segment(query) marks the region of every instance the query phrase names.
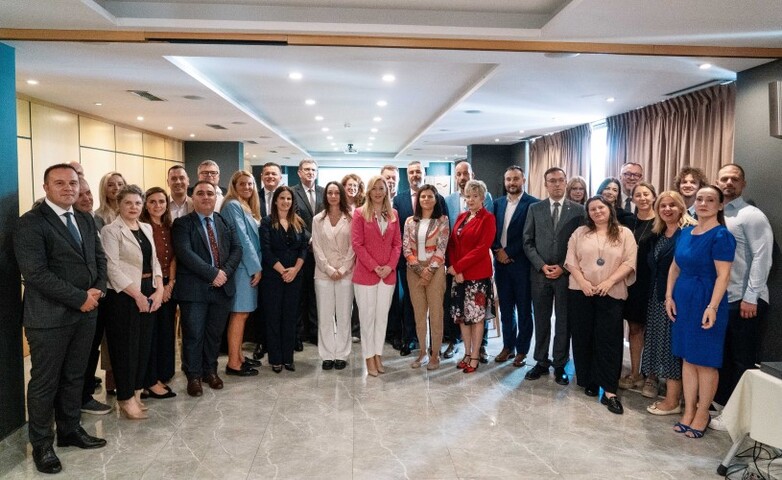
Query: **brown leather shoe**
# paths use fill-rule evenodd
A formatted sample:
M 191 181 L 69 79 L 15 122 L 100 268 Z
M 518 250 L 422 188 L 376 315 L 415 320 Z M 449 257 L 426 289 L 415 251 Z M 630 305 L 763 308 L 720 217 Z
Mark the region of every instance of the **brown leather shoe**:
M 517 354 L 514 359 L 513 364 L 514 367 L 522 367 L 526 365 L 526 355 L 524 354 Z
M 203 381 L 209 385 L 213 389 L 222 389 L 224 385 L 222 380 L 220 378 L 216 373 L 210 373 L 203 377 Z
M 195 378 L 188 381 L 187 390 L 188 395 L 195 397 L 199 397 L 203 395 L 203 391 L 200 379 Z
M 505 362 L 511 358 L 514 354 L 510 349 L 504 348 L 503 348 L 499 354 L 495 357 L 495 362 L 500 363 L 501 363 Z

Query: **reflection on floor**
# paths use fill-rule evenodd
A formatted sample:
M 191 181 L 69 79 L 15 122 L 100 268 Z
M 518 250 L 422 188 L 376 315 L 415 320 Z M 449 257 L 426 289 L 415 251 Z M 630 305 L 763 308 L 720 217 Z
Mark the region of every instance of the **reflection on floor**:
M 269 479 L 550 479 L 632 478 L 637 479 L 699 479 L 711 477 L 731 444 L 728 433 L 709 431 L 703 439 L 689 439 L 670 430 L 677 417 L 654 417 L 644 410 L 650 401 L 633 392 L 621 393 L 625 415 L 615 415 L 572 383 L 568 388 L 557 385 L 551 376 L 535 381 L 524 381 L 525 369 L 491 361 L 470 375 L 453 368 L 461 355 L 442 362 L 439 371 L 409 368 L 416 355 L 402 357 L 387 345 L 385 361 L 387 372 L 378 378 L 366 377 L 359 347 L 356 343 L 347 370 L 321 371 L 316 347 L 308 345 L 296 357 L 297 371 L 274 374 L 265 362 L 258 377 L 244 378 L 222 376 L 226 389 L 215 392 L 205 385 L 203 398 L 187 397 L 185 377 L 179 372 L 171 384 L 178 397 L 165 400 L 147 400 L 151 419 L 137 422 L 120 419 L 116 412 L 103 416 L 82 415 L 85 430 L 109 440 L 106 449 L 84 451 L 72 447 L 55 449 L 63 463 L 63 472 L 53 478 L 94 479 L 176 478 Z M 0 443 L 0 479 L 42 478 L 34 468 L 25 426 Z M 489 352 L 496 354 L 502 348 L 499 339 L 491 339 Z M 103 390 L 96 397 L 105 401 Z

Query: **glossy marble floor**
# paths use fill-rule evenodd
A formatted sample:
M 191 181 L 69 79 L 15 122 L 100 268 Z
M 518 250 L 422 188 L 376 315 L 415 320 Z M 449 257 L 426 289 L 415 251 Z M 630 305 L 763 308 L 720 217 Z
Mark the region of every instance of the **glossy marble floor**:
M 223 479 L 564 479 L 693 479 L 716 478 L 715 470 L 731 443 L 727 433 L 710 431 L 697 441 L 672 432 L 673 417 L 654 417 L 644 410 L 650 401 L 633 392 L 622 393 L 625 415 L 615 415 L 574 385 L 559 387 L 552 378 L 524 381 L 526 369 L 491 361 L 470 375 L 454 368 L 457 358 L 443 362 L 439 371 L 413 370 L 408 366 L 415 356 L 402 357 L 387 345 L 386 374 L 367 379 L 356 343 L 348 368 L 342 371 L 321 371 L 316 347 L 309 345 L 296 358 L 297 371 L 275 374 L 265 364 L 257 378 L 223 377 L 226 389 L 214 392 L 205 385 L 205 395 L 197 399 L 186 396 L 184 375 L 178 373 L 172 385 L 178 396 L 168 400 L 148 400 L 150 420 L 134 422 L 122 419 L 115 413 L 103 416 L 82 415 L 85 429 L 108 440 L 107 448 L 84 451 L 71 447 L 57 449 L 64 470 L 53 478 L 160 479 L 218 478 Z M 0 443 L 0 479 L 43 478 L 34 468 L 25 426 Z M 492 339 L 489 352 L 496 354 L 502 347 L 498 339 Z M 105 401 L 103 391 L 96 397 Z

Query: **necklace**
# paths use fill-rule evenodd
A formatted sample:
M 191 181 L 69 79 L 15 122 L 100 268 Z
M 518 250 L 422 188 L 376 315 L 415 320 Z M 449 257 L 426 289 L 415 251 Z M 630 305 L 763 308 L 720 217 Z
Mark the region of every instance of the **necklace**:
M 595 231 L 597 246 L 598 244 L 598 259 L 596 260 L 596 264 L 601 267 L 606 263 L 603 257 L 603 248 L 605 247 L 606 241 L 604 241 L 602 247 L 600 244 L 599 234 Z
M 636 224 L 633 229 L 633 234 L 636 239 L 637 244 L 642 239 L 643 239 L 653 221 L 649 221 L 654 219 L 654 217 L 651 219 L 645 219 L 643 220 L 639 219 L 639 222 L 644 222 L 644 227 L 640 235 L 637 235 L 638 225 Z

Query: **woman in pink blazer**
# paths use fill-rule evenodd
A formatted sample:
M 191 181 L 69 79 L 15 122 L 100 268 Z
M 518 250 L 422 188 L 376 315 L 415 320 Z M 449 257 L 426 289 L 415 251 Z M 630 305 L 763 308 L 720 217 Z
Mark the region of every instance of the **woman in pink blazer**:
M 353 279 L 360 320 L 362 352 L 366 362 L 368 375 L 375 376 L 385 371 L 382 362 L 382 354 L 389 311 L 394 290 L 396 277 L 396 268 L 401 252 L 401 237 L 398 213 L 391 206 L 387 185 L 382 176 L 373 176 L 367 184 L 368 193 L 363 206 L 354 211 L 352 226 L 352 243 L 356 258 Z

